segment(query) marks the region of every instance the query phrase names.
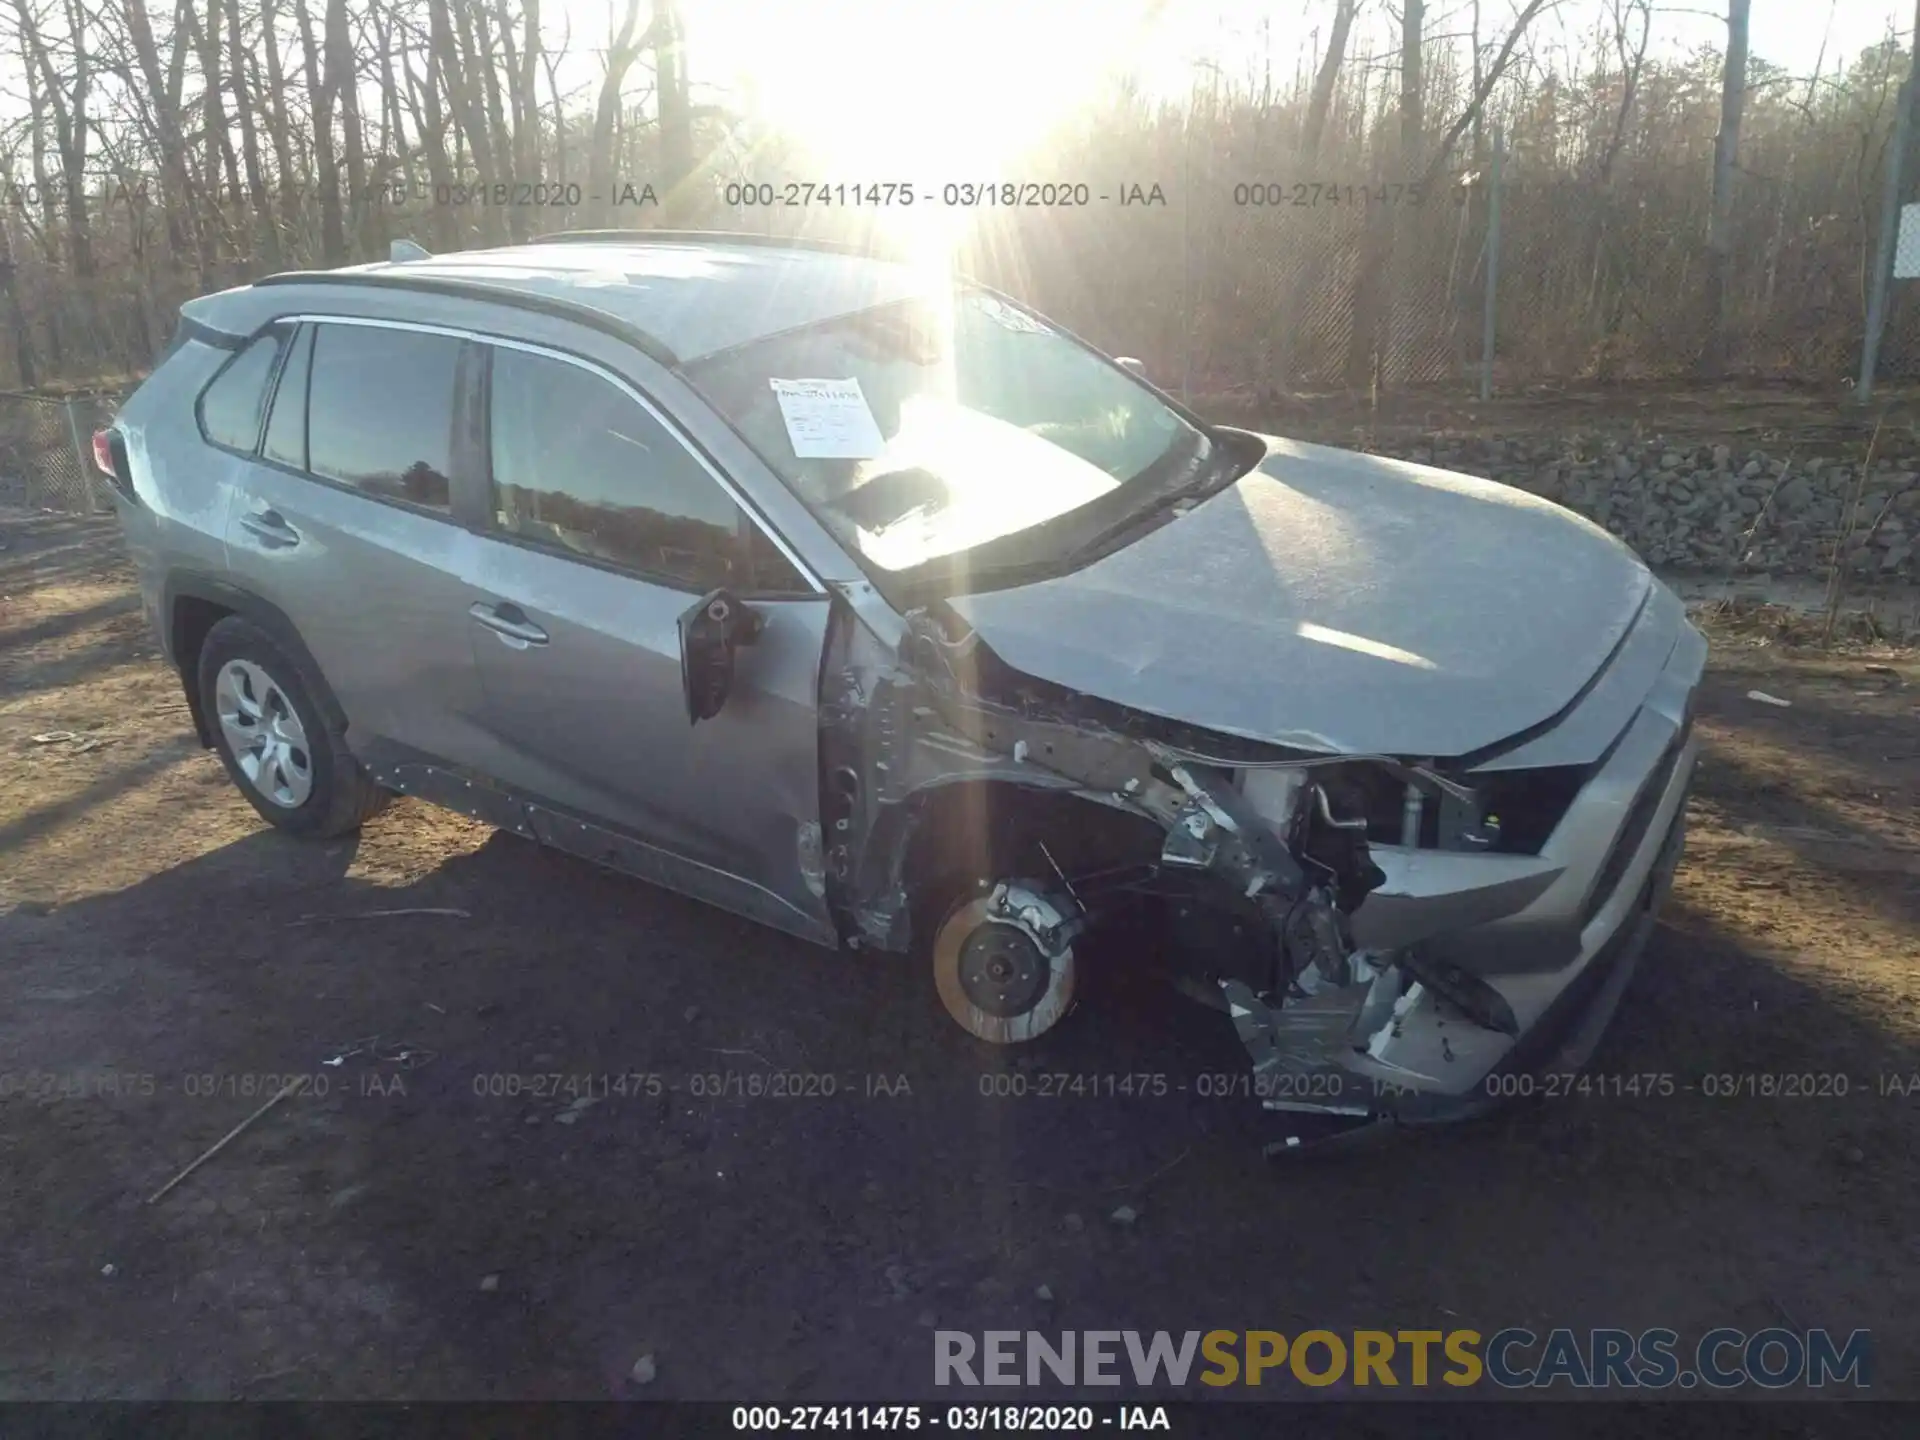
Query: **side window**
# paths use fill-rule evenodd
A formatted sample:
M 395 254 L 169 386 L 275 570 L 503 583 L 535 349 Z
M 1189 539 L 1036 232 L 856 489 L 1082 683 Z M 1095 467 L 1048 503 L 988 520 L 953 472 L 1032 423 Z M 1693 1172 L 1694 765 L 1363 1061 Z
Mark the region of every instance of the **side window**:
M 307 411 L 309 378 L 314 326 L 307 325 L 297 333 L 275 390 L 262 448 L 264 458 L 301 470 L 307 469 Z
M 814 593 L 813 587 L 759 525 L 748 524 L 749 558 L 752 569 L 751 585 L 754 590 L 763 594 L 792 595 L 810 595 Z
M 307 418 L 308 468 L 313 474 L 355 487 L 371 495 L 445 513 L 450 512 L 455 380 L 461 342 L 454 337 L 382 327 L 323 324 L 314 327 Z
M 676 437 L 630 396 L 604 378 L 571 363 L 497 347 L 492 351 L 490 441 L 495 525 L 507 533 L 548 543 L 697 589 L 751 584 L 741 539 L 745 518 L 733 500 Z
M 268 385 L 281 349 L 291 331 L 278 326 L 254 339 L 218 372 L 198 401 L 199 424 L 205 438 L 213 443 L 251 453 L 259 441 Z

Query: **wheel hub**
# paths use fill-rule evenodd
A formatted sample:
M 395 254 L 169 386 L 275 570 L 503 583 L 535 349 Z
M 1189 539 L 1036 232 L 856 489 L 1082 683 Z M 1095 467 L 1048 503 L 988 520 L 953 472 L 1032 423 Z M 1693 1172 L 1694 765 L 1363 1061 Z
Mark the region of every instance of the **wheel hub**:
M 1046 994 L 1051 968 L 1030 938 L 1017 928 L 1003 923 L 989 922 L 974 930 L 962 946 L 959 961 L 959 981 L 969 1001 L 995 1018 L 1010 1018 L 1030 1012 Z
M 936 933 L 932 946 L 934 977 L 939 996 L 950 1016 L 973 1036 L 996 1045 L 1030 1041 L 1052 1028 L 1071 1008 L 1075 991 L 1073 939 L 1081 927 L 1078 909 L 1068 897 L 1054 897 L 1037 884 L 1016 881 L 1000 883 L 955 907 Z

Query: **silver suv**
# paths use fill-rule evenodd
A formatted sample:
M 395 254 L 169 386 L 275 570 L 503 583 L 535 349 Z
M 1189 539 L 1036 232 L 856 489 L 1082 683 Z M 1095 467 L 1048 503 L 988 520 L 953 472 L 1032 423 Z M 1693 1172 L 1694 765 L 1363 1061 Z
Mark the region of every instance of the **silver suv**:
M 261 816 L 300 836 L 349 831 L 398 791 L 453 808 L 831 947 L 919 954 L 952 1018 L 986 1042 L 1024 1042 L 1063 1018 L 1086 972 L 1143 964 L 1230 1016 L 1269 1108 L 1422 1121 L 1475 1111 L 1512 1071 L 1581 1063 L 1621 993 L 1677 858 L 1695 746 L 1688 729 L 1706 647 L 1675 599 L 1615 537 L 1540 498 L 1472 477 L 1208 424 L 1116 362 L 1000 294 L 875 255 L 728 235 L 596 232 L 510 248 L 273 277 L 188 303 L 168 356 L 97 441 L 160 640 L 182 677 L 197 729 Z

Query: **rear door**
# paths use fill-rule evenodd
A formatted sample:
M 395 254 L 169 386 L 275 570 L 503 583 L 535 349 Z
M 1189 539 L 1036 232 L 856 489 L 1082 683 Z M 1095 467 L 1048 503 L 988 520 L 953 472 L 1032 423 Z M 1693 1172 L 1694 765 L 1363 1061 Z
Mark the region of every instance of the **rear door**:
M 593 361 L 504 340 L 489 347 L 486 530 L 476 568 L 469 631 L 498 747 L 499 778 L 569 813 L 539 820 L 551 839 L 787 929 L 821 938 L 831 934 L 819 875 L 817 697 L 828 604 L 716 471 L 633 384 Z M 717 717 L 691 724 L 682 688 L 678 621 L 707 591 L 726 586 L 763 614 L 766 630 L 740 656 L 731 698 Z M 639 842 L 625 847 L 606 830 Z
M 479 541 L 452 516 L 455 473 L 475 463 L 476 390 L 478 351 L 458 335 L 394 322 L 332 319 L 300 325 L 280 365 L 263 433 L 227 516 L 228 556 L 235 581 L 284 611 L 310 649 L 349 718 L 348 740 L 357 754 L 388 764 L 417 759 L 484 767 L 488 740 L 468 633 L 467 588 L 459 578 Z

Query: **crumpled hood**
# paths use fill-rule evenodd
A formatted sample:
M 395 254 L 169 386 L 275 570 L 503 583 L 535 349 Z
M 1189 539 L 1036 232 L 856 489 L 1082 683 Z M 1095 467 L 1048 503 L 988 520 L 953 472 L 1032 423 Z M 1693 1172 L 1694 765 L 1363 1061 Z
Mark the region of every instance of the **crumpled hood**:
M 1547 720 L 1569 704 L 1606 661 L 1637 616 L 1654 581 L 1627 546 L 1596 525 L 1526 492 L 1470 476 L 1329 447 L 1267 438 L 1268 457 L 1243 479 L 1133 544 L 1071 575 L 1009 589 L 957 597 L 951 603 L 1002 661 L 1033 676 L 1163 717 L 1264 742 L 1323 751 L 1445 758 L 1474 752 Z

